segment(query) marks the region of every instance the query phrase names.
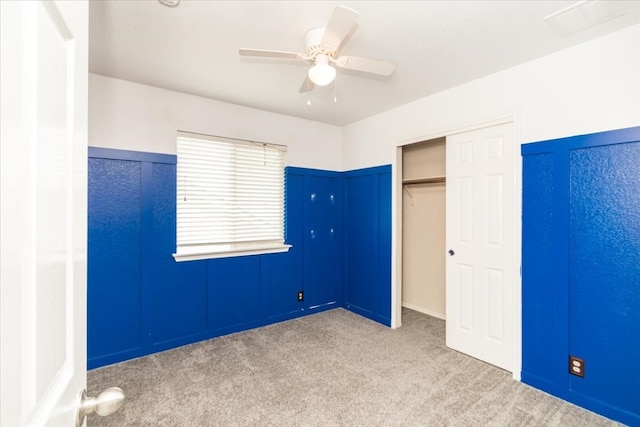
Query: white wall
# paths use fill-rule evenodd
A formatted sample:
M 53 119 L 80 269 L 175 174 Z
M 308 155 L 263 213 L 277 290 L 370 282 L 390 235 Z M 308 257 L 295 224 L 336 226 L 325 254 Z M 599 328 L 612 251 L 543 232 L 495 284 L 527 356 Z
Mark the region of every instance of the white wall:
M 388 164 L 393 164 L 392 225 L 392 327 L 400 326 L 401 283 L 402 207 L 401 189 L 397 166 L 401 164 L 398 146 L 410 143 L 444 136 L 484 124 L 502 122 L 505 118 L 515 122 L 517 144 L 629 127 L 640 125 L 640 23 L 622 30 L 577 46 L 485 77 L 419 100 L 344 127 L 343 132 L 343 166 L 345 170 Z M 519 276 L 514 278 L 515 283 L 514 296 L 514 378 L 519 380 L 521 363 L 521 328 L 520 311 L 521 285 Z M 520 197 L 517 197 L 514 215 L 516 247 L 520 247 L 521 223 Z M 521 192 L 521 161 L 514 165 L 516 176 L 516 194 Z M 520 259 L 518 252 L 514 267 L 515 271 L 519 271 Z
M 288 145 L 287 164 L 293 166 L 342 171 L 341 127 L 333 126 L 190 95 L 94 74 L 89 74 L 89 146 L 169 154 L 176 154 L 176 131 L 180 130 L 213 135 Z
M 346 170 L 393 163 L 396 156 L 395 146 L 444 135 L 449 131 L 513 115 L 519 130 L 519 142 L 529 142 L 640 125 L 640 24 L 583 44 L 512 68 L 422 99 L 350 125 L 343 128 L 343 166 Z M 428 69 L 424 74 L 428 78 Z
M 342 128 L 153 87 L 93 74 L 89 75 L 89 142 L 91 146 L 175 154 L 175 130 L 181 130 L 289 145 L 288 165 L 334 170 L 348 170 L 395 162 L 395 146 L 444 135 L 449 131 L 506 116 L 516 116 L 520 142 L 527 142 L 640 125 L 640 25 L 636 25 L 604 37 L 486 77 L 419 100 Z

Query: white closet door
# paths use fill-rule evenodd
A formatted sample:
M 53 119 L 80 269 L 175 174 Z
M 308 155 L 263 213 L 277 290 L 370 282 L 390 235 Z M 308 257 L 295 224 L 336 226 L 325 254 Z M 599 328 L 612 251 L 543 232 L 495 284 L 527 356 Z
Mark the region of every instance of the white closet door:
M 515 193 L 514 154 L 515 150 L 513 123 L 508 123 L 448 136 L 446 144 L 446 208 L 447 214 L 446 237 L 448 253 L 446 267 L 446 343 L 449 347 L 502 368 L 509 371 L 513 370 L 514 332 L 513 324 L 514 302 L 514 251 L 520 249 L 514 247 L 514 213 Z

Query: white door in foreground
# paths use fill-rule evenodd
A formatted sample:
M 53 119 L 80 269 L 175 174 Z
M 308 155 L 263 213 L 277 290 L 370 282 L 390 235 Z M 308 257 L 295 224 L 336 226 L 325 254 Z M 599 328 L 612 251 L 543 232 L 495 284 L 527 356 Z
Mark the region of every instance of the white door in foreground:
M 446 143 L 446 210 L 447 214 L 446 235 L 447 246 L 446 281 L 446 344 L 451 348 L 510 371 L 513 369 L 514 322 L 514 221 L 515 185 L 514 162 L 514 132 L 512 122 L 448 136 Z
M 74 426 L 81 395 L 86 383 L 87 136 L 88 26 L 88 2 L 0 1 L 1 59 L 1 155 L 1 314 L 1 409 L 0 422 L 3 426 Z

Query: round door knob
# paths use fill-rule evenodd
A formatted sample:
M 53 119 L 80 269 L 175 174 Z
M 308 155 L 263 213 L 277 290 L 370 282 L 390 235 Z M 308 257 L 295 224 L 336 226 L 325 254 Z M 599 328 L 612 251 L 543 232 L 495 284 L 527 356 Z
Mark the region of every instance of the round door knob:
M 86 390 L 84 390 L 82 396 L 76 419 L 76 426 L 81 426 L 84 422 L 84 420 L 88 414 L 95 413 L 101 416 L 107 416 L 119 410 L 124 402 L 125 396 L 121 388 L 116 387 L 112 387 L 100 393 L 97 397 L 88 397 Z
M 448 252 L 449 255 L 451 256 L 455 255 L 455 253 L 451 248 Z

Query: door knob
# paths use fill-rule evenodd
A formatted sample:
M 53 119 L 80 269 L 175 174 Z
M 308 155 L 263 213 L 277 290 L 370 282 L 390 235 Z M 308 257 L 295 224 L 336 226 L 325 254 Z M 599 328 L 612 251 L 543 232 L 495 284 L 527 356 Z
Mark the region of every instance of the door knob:
M 455 253 L 451 248 L 448 252 L 449 255 L 451 256 L 455 255 Z
M 101 393 L 96 397 L 88 397 L 86 390 L 83 390 L 82 396 L 76 419 L 76 427 L 80 427 L 84 422 L 87 415 L 94 412 L 101 416 L 107 416 L 112 414 L 120 409 L 124 402 L 125 396 L 122 390 L 117 387 L 111 387 Z

